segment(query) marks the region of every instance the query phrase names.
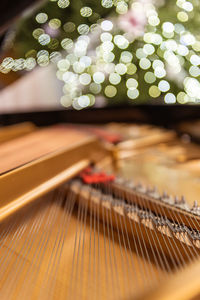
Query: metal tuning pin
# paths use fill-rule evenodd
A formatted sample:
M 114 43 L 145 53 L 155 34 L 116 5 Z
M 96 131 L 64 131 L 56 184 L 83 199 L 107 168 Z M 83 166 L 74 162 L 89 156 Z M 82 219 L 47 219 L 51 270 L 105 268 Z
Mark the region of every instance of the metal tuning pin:
M 118 185 L 124 185 L 125 181 L 122 177 L 117 176 L 115 179 L 114 183 L 116 183 Z
M 181 198 L 177 200 L 177 197 L 175 200 L 175 205 L 180 208 L 187 211 L 190 211 L 189 205 L 187 203 L 184 196 L 181 196 Z
M 174 199 L 174 204 L 177 205 L 179 204 L 179 200 L 178 196 L 175 196 Z
M 162 199 L 160 200 L 168 204 L 173 205 L 174 205 L 174 199 L 168 195 L 166 191 L 164 191 L 163 194 L 160 199 Z
M 166 191 L 164 191 L 162 197 L 163 198 L 168 198 L 168 195 Z
M 181 202 L 182 204 L 186 204 L 186 201 L 184 196 L 182 194 L 181 198 Z
M 195 200 L 193 205 L 193 209 L 197 209 L 198 208 L 198 204 L 196 200 Z
M 200 207 L 198 206 L 198 202 L 196 201 L 194 201 L 193 208 L 192 206 L 191 211 L 192 213 L 200 216 Z
M 146 190 L 145 186 L 140 183 L 142 182 L 139 182 L 136 187 L 136 190 L 137 192 L 145 194 L 147 190 Z
M 161 199 L 161 197 L 158 191 L 156 186 L 154 186 L 152 190 L 148 189 L 150 190 L 147 190 L 148 195 L 152 197 L 153 198 L 159 200 L 157 199 Z
M 130 189 L 134 189 L 135 187 L 135 185 L 133 181 L 132 180 L 128 180 L 127 182 L 126 180 L 125 186 Z

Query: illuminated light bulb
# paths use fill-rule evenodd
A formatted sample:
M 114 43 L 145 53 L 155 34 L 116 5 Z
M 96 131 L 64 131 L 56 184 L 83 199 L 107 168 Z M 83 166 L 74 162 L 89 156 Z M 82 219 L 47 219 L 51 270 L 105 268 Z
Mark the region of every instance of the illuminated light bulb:
M 54 63 L 56 63 L 62 58 L 61 53 L 57 51 L 52 51 L 54 52 L 51 52 L 50 56 L 49 56 L 51 61 Z
M 88 96 L 84 95 L 81 96 L 77 99 L 78 103 L 81 108 L 85 108 L 90 105 L 90 98 Z
M 35 39 L 38 39 L 40 35 L 44 34 L 44 30 L 41 28 L 36 28 L 33 32 L 32 34 Z
M 165 103 L 169 104 L 173 104 L 176 103 L 176 98 L 174 94 L 172 93 L 167 93 L 164 98 Z
M 160 60 L 154 60 L 152 65 L 154 69 L 157 67 L 164 68 L 164 63 Z
M 164 32 L 168 33 L 172 33 L 174 30 L 174 25 L 170 22 L 165 22 L 162 24 L 162 28 Z
M 115 96 L 117 94 L 117 90 L 116 87 L 112 86 L 113 85 L 110 85 L 106 86 L 106 87 L 104 91 L 106 96 L 111 98 Z
M 95 83 L 99 84 L 104 82 L 105 78 L 105 76 L 103 72 L 95 72 L 93 75 L 93 79 Z
M 129 41 L 122 35 L 116 35 L 114 38 L 114 43 L 121 49 L 126 49 L 129 45 Z
M 26 70 L 32 70 L 36 65 L 36 63 L 35 58 L 31 57 L 30 57 L 26 59 L 25 66 Z
M 94 105 L 95 103 L 95 96 L 91 94 L 87 94 L 88 98 L 89 96 L 90 102 L 90 106 Z
M 139 92 L 138 89 L 128 89 L 127 94 L 127 96 L 131 99 L 135 99 L 139 96 Z
M 189 73 L 192 75 L 190 76 L 196 77 L 200 76 L 200 68 L 196 66 L 191 66 L 189 70 Z
M 179 92 L 177 95 L 177 102 L 181 103 L 179 104 L 183 104 L 187 103 L 187 98 L 188 98 L 186 93 L 182 92 Z
M 184 56 L 188 55 L 189 51 L 187 47 L 183 45 L 178 45 L 177 49 L 177 53 L 182 56 Z
M 138 81 L 137 80 L 133 78 L 129 78 L 126 82 L 126 85 L 128 89 L 136 89 L 138 86 Z
M 123 1 L 118 1 L 120 2 L 117 2 L 116 12 L 119 14 L 123 14 L 127 13 L 128 9 L 128 4 Z
M 113 28 L 113 23 L 112 22 L 108 20 L 104 20 L 103 22 L 102 20 L 101 27 L 104 31 L 111 31 Z
M 101 3 L 102 6 L 106 8 L 111 8 L 113 5 L 113 0 L 102 0 Z
M 68 70 L 70 66 L 70 62 L 66 59 L 61 59 L 63 60 L 60 60 L 57 64 L 58 69 L 62 71 L 67 71 Z
M 107 32 L 103 32 L 100 37 L 102 42 L 108 41 L 112 41 L 113 36 L 111 36 L 113 35 Z
M 51 39 L 49 35 L 47 34 L 41 34 L 38 39 L 38 41 L 41 45 L 45 45 L 49 44 L 49 43 Z
M 73 65 L 73 69 L 75 73 L 82 73 L 85 69 L 85 65 L 83 63 L 76 61 Z
M 180 12 L 178 12 L 177 15 L 177 19 L 182 22 L 187 22 L 189 18 L 187 13 L 182 11 Z
M 200 52 L 200 41 L 196 41 L 192 46 L 192 47 L 195 51 Z
M 85 67 L 89 67 L 91 65 L 92 61 L 92 59 L 88 56 L 82 56 L 80 59 L 80 63 L 81 63 L 85 65 Z
M 144 53 L 146 53 L 148 55 L 152 55 L 155 51 L 155 49 L 153 45 L 149 44 L 145 44 L 143 48 Z
M 169 83 L 165 80 L 161 80 L 158 85 L 159 90 L 162 92 L 167 92 L 170 88 L 170 87 Z
M 73 83 L 77 80 L 78 76 L 79 75 L 75 74 L 72 72 L 67 71 L 67 72 L 64 73 L 62 77 L 63 81 L 67 83 Z
M 200 65 L 200 56 L 196 55 L 192 55 L 190 58 L 191 65 L 192 63 L 195 67 L 196 66 Z
M 105 51 L 109 51 L 109 52 L 113 50 L 114 46 L 114 44 L 110 41 L 107 41 L 103 42 L 102 46 L 101 46 L 104 52 Z
M 142 48 L 140 48 L 136 50 L 136 57 L 139 59 L 148 57 L 147 56 L 147 52 L 146 54 Z
M 109 79 L 110 83 L 115 85 L 119 84 L 121 80 L 121 76 L 117 73 L 111 73 L 109 77 Z
M 148 22 L 151 26 L 155 26 L 159 25 L 160 21 L 160 19 L 156 16 L 153 15 L 148 17 Z
M 55 30 L 58 29 L 61 25 L 61 21 L 59 19 L 55 18 L 53 20 L 52 18 L 49 22 L 49 26 L 53 29 Z
M 80 24 L 77 29 L 79 34 L 84 35 L 88 34 L 89 32 L 89 26 L 86 24 Z
M 185 27 L 181 24 L 178 23 L 174 25 L 175 27 L 175 32 L 179 34 L 181 34 L 185 32 Z
M 13 67 L 14 63 L 14 62 L 13 58 L 9 57 L 5 57 L 7 58 L 4 58 L 1 64 L 2 67 L 6 69 L 11 69 Z
M 70 1 L 68 0 L 58 0 L 57 4 L 58 4 L 59 7 L 63 9 L 68 7 L 70 5 Z
M 66 57 L 66 58 L 70 63 L 72 66 L 77 60 L 78 62 L 78 59 L 76 55 L 73 54 L 75 53 L 70 53 L 72 54 L 68 54 Z
M 61 97 L 60 102 L 62 106 L 66 107 L 70 107 L 72 104 L 72 99 L 67 95 L 65 95 Z
M 89 85 L 91 81 L 91 77 L 88 73 L 84 73 L 79 76 L 79 80 L 82 85 Z
M 187 1 L 182 4 L 182 8 L 187 11 L 190 12 L 193 10 L 193 4 L 191 2 Z
M 155 76 L 158 78 L 163 78 L 166 74 L 166 72 L 164 68 L 160 67 L 156 67 L 154 71 Z
M 106 63 L 110 63 L 113 62 L 114 58 L 115 60 L 115 56 L 114 53 L 110 52 L 105 53 L 103 54 L 103 58 Z
M 186 77 L 184 80 L 183 85 L 184 83 L 184 88 L 187 93 L 190 97 L 193 97 L 199 99 L 200 97 L 200 84 L 198 80 L 194 78 Z
M 125 65 L 121 63 L 120 63 L 115 66 L 115 70 L 118 74 L 123 75 L 127 72 L 127 68 L 126 65 Z
M 132 75 L 136 73 L 137 69 L 136 65 L 132 63 L 131 63 L 127 65 L 127 73 L 128 75 Z
M 45 13 L 41 13 L 43 12 L 39 13 L 38 13 L 35 18 L 37 22 L 41 24 L 45 23 L 48 19 L 48 15 Z
M 194 36 L 193 35 L 189 33 L 186 33 L 182 35 L 181 34 L 180 41 L 182 44 L 187 46 L 188 45 L 192 45 L 194 44 L 196 40 Z
M 63 27 L 63 28 L 65 32 L 69 32 L 70 33 L 74 31 L 76 26 L 75 25 L 73 22 L 68 22 L 64 24 Z
M 163 39 L 161 35 L 159 34 L 154 33 L 152 36 L 151 40 L 151 44 L 152 43 L 156 45 L 160 45 L 162 43 Z
M 149 68 L 150 68 L 151 64 L 150 60 L 146 58 L 142 58 L 139 63 L 140 67 L 145 70 Z
M 144 80 L 148 83 L 154 83 L 156 80 L 156 75 L 155 77 L 154 73 L 150 72 L 146 72 L 144 76 Z
M 157 86 L 154 85 L 150 87 L 149 90 L 149 95 L 154 98 L 155 98 L 159 97 L 161 93 Z
M 167 50 L 176 51 L 178 46 L 177 45 L 176 41 L 174 40 L 169 39 L 168 41 L 167 39 L 167 41 L 163 43 L 165 47 Z
M 146 43 L 151 43 L 152 41 L 152 33 L 150 32 L 148 32 L 144 34 L 143 39 Z
M 80 12 L 81 16 L 86 17 L 90 17 L 92 14 L 92 9 L 89 7 L 82 7 L 80 10 Z
M 124 63 L 130 63 L 132 61 L 133 55 L 128 51 L 123 51 L 121 54 L 120 60 Z
M 94 82 L 90 84 L 90 91 L 95 94 L 97 94 L 101 92 L 101 85 Z
M 115 71 L 115 67 L 114 63 L 106 63 L 106 65 L 104 67 L 105 72 L 109 74 L 114 72 Z

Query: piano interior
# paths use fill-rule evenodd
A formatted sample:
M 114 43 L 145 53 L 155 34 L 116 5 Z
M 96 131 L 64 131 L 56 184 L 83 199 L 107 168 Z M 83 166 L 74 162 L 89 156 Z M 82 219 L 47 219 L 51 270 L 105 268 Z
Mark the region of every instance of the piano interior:
M 40 129 L 29 123 L 23 123 L 2 128 L 0 133 L 2 140 L 0 148 L 1 172 L 1 204 L 0 211 L 1 229 L 0 260 L 1 258 L 0 281 L 1 299 L 178 299 L 189 299 L 198 295 L 198 284 L 194 275 L 198 271 L 200 246 L 198 197 L 199 193 L 198 175 L 199 177 L 198 157 L 199 145 L 191 142 L 189 135 L 183 134 L 179 137 L 175 131 L 148 124 L 140 124 L 110 123 L 106 125 L 56 125 Z
M 0 300 L 156 300 L 200 300 L 200 99 L 200 69 L 199 0 L 104 0 L 100 1 L 78 0 L 19 0 L 15 1 L 1 0 L 0 5 Z

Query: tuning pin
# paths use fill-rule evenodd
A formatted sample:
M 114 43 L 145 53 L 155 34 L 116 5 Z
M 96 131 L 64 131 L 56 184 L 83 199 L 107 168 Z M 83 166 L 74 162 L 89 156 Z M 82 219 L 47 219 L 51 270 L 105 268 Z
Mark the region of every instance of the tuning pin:
M 198 202 L 196 201 L 194 201 L 193 208 L 192 206 L 191 211 L 192 213 L 200 215 L 200 207 L 198 206 Z
M 148 195 L 155 199 L 160 199 L 161 197 L 158 191 L 156 186 L 154 186 L 153 189 L 148 189 L 147 194 L 148 192 Z
M 190 209 L 187 203 L 186 202 L 184 195 L 183 197 L 182 195 L 180 199 L 178 199 L 177 195 L 175 198 L 174 204 L 178 207 L 187 211 L 191 210 Z
M 135 185 L 133 181 L 132 180 L 128 180 L 125 184 L 127 188 L 134 189 L 135 187 Z
M 142 185 L 141 182 L 139 182 L 136 187 L 136 190 L 141 193 L 146 193 L 146 189 L 145 186 Z
M 178 196 L 175 196 L 174 199 L 174 204 L 179 204 L 179 201 Z
M 196 200 L 195 200 L 193 204 L 193 209 L 197 209 L 198 208 L 198 204 Z
M 123 185 L 125 181 L 122 177 L 117 176 L 115 179 L 115 183 L 121 185 Z
M 166 191 L 164 191 L 162 197 L 163 198 L 168 198 L 168 195 Z
M 180 200 L 181 204 L 186 204 L 186 201 L 184 196 L 182 195 Z
M 173 197 L 169 196 L 166 191 L 164 191 L 162 197 L 161 195 L 161 200 L 166 203 L 172 205 L 174 205 L 174 201 Z

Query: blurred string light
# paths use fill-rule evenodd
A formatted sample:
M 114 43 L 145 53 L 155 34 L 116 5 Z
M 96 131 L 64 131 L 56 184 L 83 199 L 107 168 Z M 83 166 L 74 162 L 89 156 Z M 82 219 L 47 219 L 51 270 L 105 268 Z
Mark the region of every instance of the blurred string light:
M 96 95 L 102 93 L 108 98 L 114 98 L 123 90 L 132 103 L 146 92 L 146 96 L 155 99 L 162 96 L 166 104 L 200 102 L 200 84 L 199 80 L 200 72 L 200 42 L 197 36 L 190 31 L 188 24 L 197 9 L 197 2 L 190 0 L 176 0 L 175 21 L 168 20 L 167 13 L 164 18 L 159 16 L 159 8 L 154 1 L 130 0 L 100 0 L 102 8 L 115 10 L 117 16 L 103 19 L 96 13 L 95 9 L 83 3 L 80 9 L 80 22 L 76 24 L 71 20 L 63 24 L 59 18 L 50 18 L 46 12 L 41 11 L 34 16 L 37 26 L 32 33 L 33 37 L 41 47 L 40 51 L 33 50 L 28 51 L 25 58 L 14 59 L 10 57 L 5 58 L 0 65 L 0 72 L 7 73 L 13 71 L 32 70 L 37 64 L 43 67 L 52 62 L 57 65 L 56 77 L 64 83 L 61 104 L 65 107 L 72 107 L 79 110 L 95 104 Z M 69 0 L 49 0 L 56 3 L 60 9 L 69 9 L 71 4 Z M 171 90 L 175 83 L 178 88 L 176 93 Z M 92 25 L 89 20 L 92 16 L 96 18 Z M 78 34 L 78 38 L 74 40 L 71 35 Z M 62 52 L 57 50 L 59 46 L 63 48 Z M 62 29 L 62 36 L 60 40 L 59 33 Z

